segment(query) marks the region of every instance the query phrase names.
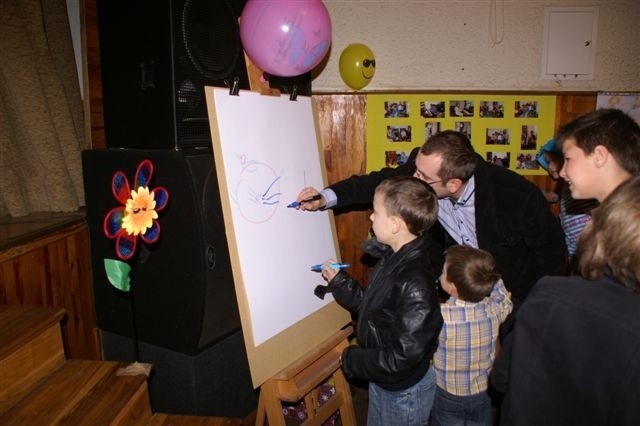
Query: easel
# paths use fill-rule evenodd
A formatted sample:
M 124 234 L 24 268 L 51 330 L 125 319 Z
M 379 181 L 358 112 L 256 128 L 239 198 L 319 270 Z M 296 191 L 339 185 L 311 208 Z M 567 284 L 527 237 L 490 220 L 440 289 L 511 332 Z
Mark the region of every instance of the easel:
M 307 410 L 307 420 L 302 424 L 306 426 L 320 426 L 333 415 L 336 411 L 340 411 L 342 426 L 352 426 L 356 424 L 355 415 L 349 385 L 340 367 L 340 356 L 343 350 L 349 343 L 348 338 L 353 332 L 353 328 L 349 326 L 328 339 L 311 352 L 263 383 L 260 392 L 256 421 L 256 426 L 263 426 L 266 418 L 270 426 L 284 426 L 285 422 L 282 410 L 282 402 L 295 402 L 304 399 Z M 334 379 L 335 394 L 320 407 L 318 403 L 319 386 L 330 377 Z
M 282 408 L 282 402 L 296 402 L 304 399 L 308 418 L 302 424 L 306 426 L 320 426 L 336 412 L 340 413 L 342 426 L 355 426 L 356 422 L 350 387 L 341 369 L 340 357 L 343 351 L 349 344 L 349 338 L 353 333 L 353 327 L 348 326 L 327 339 L 313 350 L 264 382 L 261 386 L 256 418 L 256 426 L 263 426 L 266 420 L 269 426 L 286 426 Z M 280 96 L 280 91 L 270 87 L 263 77 L 263 73 L 245 53 L 245 58 L 251 91 L 270 96 Z M 334 380 L 335 394 L 320 406 L 319 401 L 320 386 L 330 378 Z M 294 92 L 289 100 L 295 100 Z

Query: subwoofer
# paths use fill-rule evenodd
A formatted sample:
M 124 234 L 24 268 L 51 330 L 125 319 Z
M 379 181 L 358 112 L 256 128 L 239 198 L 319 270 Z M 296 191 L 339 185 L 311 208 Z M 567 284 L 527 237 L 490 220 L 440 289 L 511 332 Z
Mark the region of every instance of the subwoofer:
M 213 154 L 211 148 L 190 150 L 118 149 L 88 150 L 82 153 L 87 219 L 90 235 L 94 294 L 98 328 L 113 333 L 183 354 L 197 354 L 241 328 L 221 207 Z M 113 195 L 111 187 L 112 177 L 117 170 L 125 173 L 132 189 L 138 164 L 145 159 L 151 160 L 154 168 L 149 190 L 160 185 L 169 191 L 169 201 L 167 207 L 159 213 L 160 239 L 153 244 L 147 245 L 139 239 L 135 256 L 126 262 L 131 266 L 131 292 L 126 292 L 116 289 L 110 284 L 105 271 L 104 259 L 117 259 L 113 240 L 106 237 L 103 230 L 103 220 L 111 209 L 122 205 Z
M 106 146 L 113 148 L 176 148 L 211 147 L 211 142 L 204 91 L 204 86 L 249 88 L 248 78 L 239 33 L 238 19 L 246 0 L 97 0 Z

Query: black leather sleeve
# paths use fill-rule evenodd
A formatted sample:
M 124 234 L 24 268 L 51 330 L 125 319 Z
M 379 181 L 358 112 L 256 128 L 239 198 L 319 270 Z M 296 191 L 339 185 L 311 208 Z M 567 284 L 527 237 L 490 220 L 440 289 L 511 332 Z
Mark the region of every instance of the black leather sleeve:
M 349 376 L 364 378 L 380 383 L 392 383 L 400 381 L 409 376 L 419 363 L 426 363 L 428 369 L 428 359 L 434 351 L 442 324 L 442 317 L 440 313 L 439 304 L 433 292 L 423 286 L 416 286 L 412 283 L 405 283 L 398 294 L 393 295 L 397 300 L 393 324 L 376 324 L 377 318 L 368 318 L 367 325 L 370 332 L 367 338 L 377 340 L 369 342 L 360 342 L 365 345 L 350 348 L 346 359 L 342 359 L 345 373 Z

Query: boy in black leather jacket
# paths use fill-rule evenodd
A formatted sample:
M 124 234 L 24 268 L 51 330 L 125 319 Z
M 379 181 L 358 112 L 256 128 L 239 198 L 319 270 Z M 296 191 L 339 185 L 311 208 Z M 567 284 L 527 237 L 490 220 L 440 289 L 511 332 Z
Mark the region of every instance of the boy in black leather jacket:
M 342 367 L 346 376 L 369 380 L 369 393 L 368 426 L 401 426 L 424 425 L 428 423 L 435 391 L 435 374 L 430 366 L 432 356 L 436 349 L 439 333 L 443 323 L 435 283 L 435 276 L 430 266 L 424 235 L 437 219 L 437 196 L 429 185 L 415 178 L 398 176 L 384 181 L 376 188 L 373 205 L 374 209 L 370 217 L 375 238 L 368 243 L 369 249 L 376 248 L 380 258 L 372 273 L 368 286 L 364 288 L 344 271 L 332 269 L 330 260 L 323 265 L 322 275 L 329 283 L 327 289 L 332 292 L 337 302 L 358 315 L 356 331 L 359 345 L 347 347 L 342 354 Z

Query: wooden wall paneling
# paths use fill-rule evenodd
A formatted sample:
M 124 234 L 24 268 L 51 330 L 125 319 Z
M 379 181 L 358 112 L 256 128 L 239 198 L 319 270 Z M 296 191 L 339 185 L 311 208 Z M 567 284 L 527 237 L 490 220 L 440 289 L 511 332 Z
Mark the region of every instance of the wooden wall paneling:
M 38 247 L 27 252 L 19 257 L 16 264 L 19 289 L 21 296 L 20 305 L 41 306 L 45 306 L 45 287 L 48 283 L 45 269 L 39 266 L 46 265 L 47 261 L 45 257 L 43 247 Z
M 99 41 L 97 9 L 96 0 L 84 0 L 84 29 L 86 44 L 86 60 L 87 76 L 85 76 L 87 92 L 84 97 L 85 104 L 88 103 L 90 126 L 91 147 L 95 149 L 106 147 L 106 143 L 104 127 L 103 106 L 101 76 L 101 69 Z
M 15 268 L 13 258 L 6 261 L 0 262 L 0 304 L 9 305 L 18 304 L 15 302 L 18 298 L 16 284 L 17 280 L 16 279 Z
M 555 129 L 557 130 L 561 126 L 583 114 L 596 110 L 597 93 L 574 94 L 557 96 L 556 101 L 556 106 Z
M 332 183 L 356 174 L 356 175 L 365 173 L 366 145 L 366 95 L 359 94 L 353 95 L 313 95 L 318 117 L 318 125 L 323 146 L 328 182 Z M 360 261 L 363 254 L 360 248 L 362 243 L 367 239 L 370 227 L 369 210 L 337 212 L 335 216 L 337 234 L 342 260 L 352 264 L 349 273 L 364 284 L 368 276 L 369 268 Z
M 90 261 L 90 247 L 88 230 L 85 223 L 80 223 L 26 243 L 15 246 L 0 252 L 0 303 L 9 305 L 32 306 L 49 306 L 65 308 L 66 316 L 62 324 L 62 331 L 67 357 L 77 359 L 101 359 L 101 347 L 97 335 Z

